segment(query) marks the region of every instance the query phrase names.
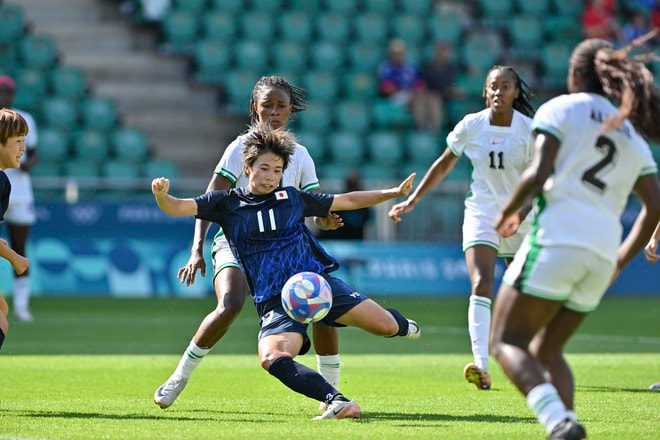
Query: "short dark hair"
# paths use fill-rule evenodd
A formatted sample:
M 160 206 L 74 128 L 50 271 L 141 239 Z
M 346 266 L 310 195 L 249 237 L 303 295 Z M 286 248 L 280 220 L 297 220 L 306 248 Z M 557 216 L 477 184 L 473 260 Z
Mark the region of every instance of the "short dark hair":
M 245 134 L 241 153 L 244 164 L 252 166 L 259 156 L 270 152 L 282 158 L 283 162 L 283 169 L 286 169 L 295 150 L 296 146 L 296 139 L 292 132 L 285 129 L 273 129 L 269 124 L 263 123 L 257 123 L 251 125 Z
M 26 136 L 29 129 L 26 121 L 20 114 L 13 110 L 5 108 L 0 110 L 0 144 L 6 144 L 9 138 L 20 136 Z

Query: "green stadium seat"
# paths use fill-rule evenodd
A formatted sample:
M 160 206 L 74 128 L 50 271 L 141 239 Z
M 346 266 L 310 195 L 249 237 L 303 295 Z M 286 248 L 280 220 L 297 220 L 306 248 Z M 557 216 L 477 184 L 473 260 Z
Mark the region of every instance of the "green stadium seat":
M 362 100 L 369 101 L 375 98 L 378 93 L 378 85 L 376 77 L 373 73 L 361 72 L 350 72 L 343 75 L 341 82 L 343 94 L 348 100 Z
M 71 99 L 80 99 L 87 93 L 87 87 L 86 76 L 82 69 L 71 66 L 58 66 L 50 71 L 50 81 L 52 90 L 55 95 Z
M 232 53 L 238 68 L 241 69 L 257 71 L 265 67 L 269 59 L 269 55 L 266 47 L 262 42 L 241 40 L 235 43 L 232 47 Z
M 574 19 L 579 18 L 584 8 L 584 0 L 553 0 L 554 8 L 559 15 L 569 16 Z
M 334 162 L 343 162 L 349 164 L 360 164 L 365 158 L 365 154 L 366 150 L 364 141 L 361 136 L 353 132 L 345 131 L 338 131 L 328 134 L 327 139 L 329 152 L 331 157 Z
M 367 136 L 367 150 L 371 161 L 383 165 L 399 165 L 404 158 L 404 152 L 403 143 L 400 135 L 394 131 L 386 130 L 380 130 L 372 133 Z
M 343 182 L 348 174 L 352 167 L 351 165 L 342 160 L 338 162 L 333 161 L 327 162 L 322 163 L 318 168 L 317 172 L 319 176 L 322 181 L 330 180 L 334 180 Z
M 538 55 L 539 47 L 543 47 L 543 22 L 541 18 L 533 15 L 516 15 L 510 19 L 511 25 L 509 28 L 509 34 L 512 44 L 512 49 L 518 56 L 527 60 L 538 59 Z
M 0 43 L 6 43 L 18 40 L 26 32 L 26 23 L 24 11 L 20 6 L 8 4 L 0 4 Z
M 302 85 L 306 92 L 306 94 L 310 101 L 321 103 L 336 99 L 338 95 L 339 89 L 338 79 L 335 74 L 326 70 L 313 70 L 306 73 L 302 76 Z
M 19 54 L 19 45 L 13 42 L 9 42 L 5 43 L 0 43 L 0 72 L 6 73 L 10 73 L 18 69 L 21 65 Z
M 233 110 L 242 114 L 246 114 L 249 110 L 249 102 L 255 83 L 260 78 L 259 74 L 250 69 L 244 70 L 231 70 L 226 75 L 226 79 L 224 83 L 224 89 L 227 99 L 229 105 Z
M 179 176 L 180 172 L 178 166 L 174 162 L 161 158 L 153 159 L 147 160 L 144 166 L 144 177 L 148 179 L 152 179 L 158 177 L 166 177 L 171 179 Z
M 404 140 L 407 153 L 411 160 L 419 164 L 426 164 L 426 167 L 430 166 L 440 155 L 442 151 L 440 147 L 441 143 L 444 143 L 444 139 L 442 142 L 439 136 L 425 131 L 411 131 L 406 134 Z
M 357 11 L 357 2 L 354 0 L 323 0 L 323 5 L 325 10 L 338 12 L 346 14 L 351 14 Z
M 576 22 L 574 17 L 570 15 L 554 14 L 550 14 L 545 16 L 543 20 L 545 39 L 546 41 L 560 43 L 573 46 L 582 40 L 583 36 L 582 26 L 576 26 Z
M 309 14 L 301 11 L 297 11 L 293 10 L 285 13 L 279 16 L 278 20 L 279 20 L 278 30 L 281 38 L 285 40 L 304 44 L 308 43 L 312 37 L 313 31 L 313 23 Z
M 66 132 L 58 129 L 47 127 L 39 129 L 39 163 L 60 163 L 69 160 L 69 137 Z
M 207 4 L 206 0 L 173 0 L 172 8 L 187 11 L 198 14 L 204 13 L 207 8 Z
M 201 24 L 195 13 L 189 11 L 173 9 L 161 20 L 161 27 L 166 43 L 166 48 L 175 53 L 184 54 L 192 52 L 194 44 L 198 39 L 201 28 Z
M 405 13 L 412 13 L 417 14 L 421 16 L 425 16 L 432 12 L 434 5 L 434 0 L 398 0 L 398 8 Z
M 316 13 L 322 11 L 322 0 L 289 0 L 288 2 L 290 10 L 303 11 L 311 13 Z
M 549 12 L 550 8 L 550 0 L 536 0 L 532 1 L 524 0 L 517 0 L 516 3 L 518 7 L 523 14 L 528 14 L 543 17 Z
M 266 11 L 270 13 L 278 13 L 285 9 L 284 4 L 288 0 L 257 0 L 252 2 L 252 10 L 257 8 L 261 11 Z
M 345 42 L 349 37 L 351 33 L 351 23 L 349 17 L 343 14 L 335 12 L 325 12 L 317 15 L 315 27 L 319 40 L 324 40 L 334 42 L 338 44 Z
M 217 39 L 228 43 L 236 37 L 237 31 L 237 26 L 235 18 L 230 12 L 213 10 L 204 14 L 201 19 L 202 31 L 206 39 Z
M 323 136 L 316 132 L 308 131 L 303 131 L 298 133 L 298 141 L 300 145 L 304 146 L 317 164 L 326 158 L 327 154 L 325 140 Z
M 236 13 L 240 13 L 248 8 L 249 0 L 211 0 L 211 7 L 215 10 Z
M 487 26 L 494 29 L 504 29 L 509 27 L 508 20 L 512 14 L 514 3 L 513 5 L 513 0 L 479 0 L 478 3 L 483 15 L 482 21 Z
M 393 6 L 392 0 L 363 0 L 363 10 L 369 12 L 374 12 L 383 13 L 387 12 L 391 10 Z
M 272 40 L 274 36 L 275 26 L 271 13 L 262 11 L 252 11 L 242 14 L 239 18 L 240 26 L 243 39 L 252 41 L 267 42 Z
M 223 83 L 225 74 L 230 65 L 231 53 L 230 48 L 226 42 L 220 39 L 203 39 L 194 44 L 193 58 L 195 65 L 195 74 L 198 81 L 203 84 L 220 85 Z
M 48 76 L 46 71 L 35 69 L 19 69 L 13 76 L 17 84 L 17 95 L 15 98 L 15 107 L 22 108 L 28 111 L 26 107 L 33 108 L 38 107 L 39 103 L 48 95 Z M 20 102 L 23 106 L 19 105 Z
M 79 110 L 77 104 L 73 101 L 69 99 L 58 97 L 51 97 L 45 99 L 42 104 L 40 114 L 46 126 L 66 130 L 70 130 L 76 127 L 79 121 Z
M 381 128 L 391 128 L 389 127 L 404 128 L 409 127 L 412 123 L 412 116 L 407 106 L 401 105 L 394 103 L 388 99 L 377 99 L 373 105 L 373 121 L 376 127 Z
M 420 44 L 427 39 L 426 28 L 423 24 L 423 19 L 420 19 L 420 15 L 409 13 L 407 14 L 397 15 L 391 18 L 390 26 L 392 30 L 392 37 L 405 41 L 409 47 L 413 48 Z
M 373 42 L 358 41 L 348 46 L 348 60 L 351 68 L 350 70 L 354 72 L 367 72 L 372 75 L 376 75 L 377 68 L 380 62 L 385 58 L 386 44 L 381 44 Z
M 111 135 L 111 145 L 114 155 L 117 160 L 137 163 L 145 160 L 149 155 L 149 149 L 148 140 L 144 132 L 138 129 L 126 127 L 122 127 L 114 131 Z
M 554 43 L 545 43 L 541 49 L 540 56 L 540 61 L 542 73 L 542 82 L 547 86 L 555 88 L 565 86 L 568 72 L 569 61 L 572 51 L 572 47 L 562 43 L 556 42 Z
M 104 161 L 109 157 L 110 145 L 108 136 L 103 132 L 87 129 L 79 132 L 72 138 L 73 142 L 74 158 L 79 159 L 93 161 L 100 163 Z
M 443 42 L 457 46 L 464 31 L 463 19 L 461 15 L 458 11 L 451 10 L 447 11 L 435 11 L 427 18 L 427 26 L 434 41 L 439 42 Z
M 371 127 L 371 107 L 365 103 L 360 101 L 345 101 L 337 104 L 334 107 L 335 120 L 339 130 L 350 131 L 363 134 Z
M 302 72 L 308 64 L 307 55 L 307 51 L 301 43 L 295 41 L 285 40 L 274 44 L 272 47 L 272 55 L 276 71 Z
M 34 33 L 25 35 L 20 42 L 19 53 L 23 66 L 27 68 L 40 69 L 48 69 L 55 65 L 57 58 L 57 52 L 55 43 L 52 37 L 44 34 L 38 34 Z
M 392 185 L 394 181 L 399 181 L 400 174 L 398 168 L 394 166 L 371 162 L 360 165 L 359 170 L 361 176 L 364 181 L 367 188 L 374 187 L 374 188 L 388 185 Z
M 464 43 L 459 48 L 459 56 L 462 63 L 470 69 L 475 69 L 484 74 L 491 67 L 497 63 L 500 53 L 500 48 L 487 33 L 471 33 L 464 39 Z
M 119 160 L 110 160 L 101 164 L 100 171 L 101 176 L 112 180 L 111 186 L 117 190 L 126 189 L 133 189 L 136 185 L 138 181 L 142 176 L 140 165 L 140 163 L 131 161 Z
M 309 47 L 309 57 L 312 67 L 318 70 L 322 70 L 326 71 L 331 70 L 338 70 L 342 68 L 344 64 L 344 51 L 342 47 L 336 43 L 325 40 L 313 43 Z
M 319 133 L 324 133 L 329 131 L 332 125 L 332 117 L 326 106 L 316 101 L 312 101 L 313 103 L 308 109 L 296 115 L 295 124 L 299 127 L 299 131 L 309 131 Z
M 100 167 L 98 163 L 94 161 L 83 160 L 79 159 L 67 160 L 62 165 L 62 174 L 67 177 L 80 178 L 95 178 L 100 177 Z
M 41 160 L 30 170 L 30 175 L 37 178 L 42 177 L 59 177 L 62 173 L 62 167 L 61 163 L 53 162 L 45 162 Z
M 447 116 L 449 125 L 453 127 L 455 125 L 466 115 L 470 113 L 474 113 L 482 110 L 486 107 L 482 98 L 475 98 L 469 99 L 463 98 L 465 99 L 454 99 L 446 103 Z
M 367 12 L 365 13 L 357 14 L 353 20 L 353 30 L 358 40 L 377 43 L 377 44 L 386 45 L 389 32 L 389 26 L 387 16 L 384 14 L 373 12 Z
M 81 102 L 81 111 L 83 123 L 86 128 L 101 131 L 110 131 L 118 124 L 118 112 L 115 103 L 109 99 L 95 96 L 89 96 Z

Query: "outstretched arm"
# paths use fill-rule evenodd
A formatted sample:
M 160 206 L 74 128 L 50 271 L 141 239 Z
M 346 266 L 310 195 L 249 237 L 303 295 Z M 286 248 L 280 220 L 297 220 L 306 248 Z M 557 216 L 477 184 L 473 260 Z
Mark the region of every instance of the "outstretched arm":
M 153 179 L 151 187 L 157 203 L 162 211 L 171 216 L 195 216 L 198 212 L 197 204 L 195 200 L 190 198 L 184 199 L 179 199 L 168 194 L 170 183 L 169 179 L 162 177 Z
M 388 215 L 392 221 L 397 222 L 401 221 L 400 215 L 405 214 L 412 211 L 421 198 L 429 191 L 443 180 L 455 166 L 459 159 L 459 157 L 453 154 L 450 148 L 446 148 L 440 157 L 433 163 L 424 176 L 422 180 L 416 189 L 405 201 L 398 203 L 391 208 Z
M 340 211 L 355 210 L 372 206 L 397 197 L 406 196 L 410 193 L 414 179 L 415 173 L 409 176 L 397 187 L 388 189 L 367 191 L 356 191 L 335 195 L 330 211 Z
M 659 221 L 653 234 L 649 240 L 644 250 L 644 255 L 648 262 L 654 263 L 660 260 L 660 255 L 657 254 L 658 248 L 658 242 L 660 239 L 660 223 Z

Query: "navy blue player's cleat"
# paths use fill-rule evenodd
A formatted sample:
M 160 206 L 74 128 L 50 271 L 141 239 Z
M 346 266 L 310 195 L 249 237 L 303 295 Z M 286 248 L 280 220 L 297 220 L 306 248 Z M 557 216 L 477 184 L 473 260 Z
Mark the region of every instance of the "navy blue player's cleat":
M 576 421 L 568 418 L 561 422 L 553 429 L 548 438 L 548 440 L 579 440 L 587 438 L 585 430 L 583 426 Z

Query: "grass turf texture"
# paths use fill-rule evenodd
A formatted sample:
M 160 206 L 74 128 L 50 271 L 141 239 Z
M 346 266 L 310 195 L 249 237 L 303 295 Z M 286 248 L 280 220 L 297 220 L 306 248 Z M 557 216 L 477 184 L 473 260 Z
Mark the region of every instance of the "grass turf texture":
M 213 300 L 129 300 L 90 298 L 37 298 L 33 300 L 34 323 L 11 322 L 10 332 L 0 355 L 0 438 L 87 439 L 95 438 L 130 439 L 228 438 L 439 439 L 515 439 L 546 438 L 522 397 L 503 376 L 495 361 L 491 359 L 492 391 L 481 392 L 462 378 L 462 367 L 471 360 L 466 324 L 467 299 L 399 298 L 376 298 L 384 306 L 397 308 L 421 324 L 422 340 L 383 339 L 349 328 L 340 330 L 342 361 L 340 390 L 363 405 L 363 419 L 317 422 L 308 420 L 316 414 L 316 402 L 290 391 L 259 367 L 256 352 L 257 319 L 253 307 L 248 303 L 234 326 L 196 371 L 183 394 L 170 409 L 160 410 L 152 401 L 152 394 L 171 372 L 202 317 L 215 306 Z M 576 408 L 592 439 L 656 439 L 660 393 L 647 390 L 649 385 L 660 380 L 660 328 L 658 321 L 659 298 L 629 299 L 607 298 L 598 311 L 591 315 L 569 345 L 567 355 L 577 380 Z M 313 368 L 316 359 L 310 354 L 297 359 Z

